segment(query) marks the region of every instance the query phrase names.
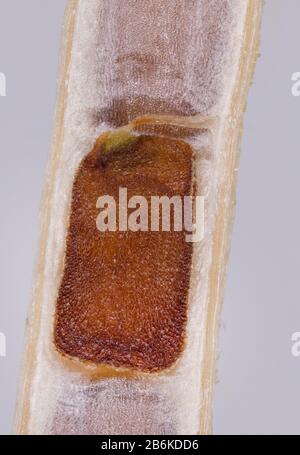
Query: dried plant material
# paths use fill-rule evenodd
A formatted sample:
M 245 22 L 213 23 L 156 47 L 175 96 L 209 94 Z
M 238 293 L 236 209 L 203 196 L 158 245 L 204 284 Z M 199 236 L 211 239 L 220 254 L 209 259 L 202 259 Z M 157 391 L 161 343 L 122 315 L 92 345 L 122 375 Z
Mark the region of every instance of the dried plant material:
M 28 325 L 23 380 L 17 407 L 17 433 L 24 434 L 205 434 L 211 432 L 212 393 L 214 382 L 217 333 L 233 213 L 237 162 L 243 113 L 258 51 L 258 38 L 262 5 L 262 0 L 148 0 L 71 0 L 67 11 L 59 97 L 53 145 L 42 208 L 40 251 L 34 288 L 33 304 Z M 98 190 L 115 192 L 125 177 L 125 167 L 132 185 L 151 194 L 165 185 L 171 194 L 202 196 L 205 200 L 205 230 L 201 243 L 183 243 L 182 233 L 172 232 L 167 241 L 162 232 L 158 237 L 164 243 L 165 259 L 150 235 L 148 244 L 142 232 L 136 244 L 145 249 L 145 255 L 135 251 L 128 237 L 120 250 L 124 257 L 115 257 L 113 251 L 118 242 L 117 237 L 102 237 L 96 248 L 88 232 L 86 236 L 77 210 L 81 208 L 93 219 Z M 146 305 L 136 314 L 129 300 L 135 280 L 126 273 L 141 274 L 146 272 L 137 305 Z M 104 280 L 101 290 L 106 299 L 100 311 L 94 299 L 98 291 L 91 284 L 100 278 Z M 121 315 L 117 327 L 114 310 L 121 305 L 129 316 Z M 80 307 L 67 292 L 69 285 L 80 297 Z M 100 269 L 92 267 L 89 261 L 104 259 Z M 115 280 L 122 281 L 118 298 L 114 301 L 117 289 Z M 154 287 L 158 272 L 161 276 L 161 286 Z M 134 163 L 143 167 L 142 175 L 135 170 Z M 143 162 L 144 153 L 150 154 L 148 163 Z M 84 198 L 95 190 L 92 200 Z M 139 270 L 138 262 L 148 261 Z M 75 266 L 77 250 L 81 257 Z M 99 343 L 103 343 L 104 351 L 99 352 Z M 150 325 L 154 336 L 150 343 Z M 112 281 L 111 289 L 107 284 L 110 276 Z M 133 318 L 144 318 L 133 324 Z M 152 188 L 151 174 L 156 181 Z M 84 305 L 84 295 L 90 303 Z M 151 308 L 156 301 L 158 308 Z

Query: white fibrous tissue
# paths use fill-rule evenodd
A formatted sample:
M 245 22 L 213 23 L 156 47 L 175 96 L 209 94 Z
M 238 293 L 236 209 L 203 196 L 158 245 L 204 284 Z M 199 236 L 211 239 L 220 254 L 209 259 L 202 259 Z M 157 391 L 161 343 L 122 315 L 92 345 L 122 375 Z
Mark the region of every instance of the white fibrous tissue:
M 220 124 L 214 130 L 200 132 L 198 136 L 188 139 L 195 152 L 196 179 L 202 182 L 201 193 L 207 197 L 205 239 L 194 251 L 202 261 L 193 260 L 192 282 L 193 288 L 190 298 L 185 348 L 181 357 L 170 370 L 157 373 L 136 373 L 132 379 L 121 376 L 93 378 L 71 362 L 64 362 L 55 350 L 53 343 L 53 321 L 58 290 L 62 272 L 62 261 L 68 224 L 68 217 L 73 178 L 80 162 L 90 151 L 95 140 L 101 132 L 128 124 L 135 117 L 145 114 L 169 114 L 180 117 L 199 115 L 220 118 L 231 96 L 239 58 L 238 43 L 242 41 L 242 31 L 248 2 L 244 0 L 175 0 L 171 1 L 151 0 L 79 0 L 77 9 L 68 80 L 62 82 L 67 85 L 63 131 L 63 143 L 56 166 L 51 204 L 50 222 L 44 269 L 40 272 L 44 278 L 41 306 L 41 327 L 30 395 L 29 427 L 32 434 L 195 434 L 199 431 L 200 399 L 200 383 L 203 353 L 203 337 L 205 322 L 209 267 L 211 258 L 211 226 L 213 222 L 214 201 L 212 196 L 214 181 L 214 163 L 218 156 L 219 145 L 218 141 Z

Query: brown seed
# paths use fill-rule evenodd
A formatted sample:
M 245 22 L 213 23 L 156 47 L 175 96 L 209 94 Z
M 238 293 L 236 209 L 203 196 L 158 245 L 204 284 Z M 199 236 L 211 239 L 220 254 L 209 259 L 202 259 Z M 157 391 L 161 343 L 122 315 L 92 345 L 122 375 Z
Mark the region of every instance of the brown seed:
M 191 264 L 192 244 L 185 242 L 185 231 L 175 232 L 128 231 L 100 232 L 95 225 L 99 210 L 95 205 L 101 195 L 110 195 L 118 202 L 120 188 L 128 188 L 128 200 L 133 195 L 145 196 L 150 205 L 150 196 L 187 196 L 192 194 L 192 170 L 193 160 L 191 147 L 183 141 L 164 137 L 141 135 L 135 140 L 113 148 L 101 158 L 101 143 L 83 160 L 78 170 L 73 186 L 70 218 L 66 248 L 65 267 L 57 301 L 55 329 L 55 345 L 62 354 L 85 361 L 144 371 L 158 371 L 173 365 L 179 357 L 183 349 L 187 314 L 187 304 Z M 149 208 L 149 222 L 151 215 Z

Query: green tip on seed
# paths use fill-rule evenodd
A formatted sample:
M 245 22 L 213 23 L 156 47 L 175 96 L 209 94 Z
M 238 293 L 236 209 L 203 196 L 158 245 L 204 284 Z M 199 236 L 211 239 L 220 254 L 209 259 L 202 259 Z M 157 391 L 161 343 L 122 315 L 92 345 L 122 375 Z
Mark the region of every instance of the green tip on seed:
M 128 146 L 129 146 L 135 142 L 138 138 L 138 136 L 132 134 L 131 130 L 128 128 L 124 127 L 112 132 L 109 132 L 103 143 L 102 150 L 102 155 L 107 155 L 108 153 L 113 151 L 121 147 Z

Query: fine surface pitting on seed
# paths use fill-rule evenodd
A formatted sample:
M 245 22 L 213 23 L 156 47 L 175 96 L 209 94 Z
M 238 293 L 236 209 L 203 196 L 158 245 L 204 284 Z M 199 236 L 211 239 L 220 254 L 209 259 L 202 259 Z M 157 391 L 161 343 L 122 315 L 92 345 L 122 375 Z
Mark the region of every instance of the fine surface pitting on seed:
M 130 232 L 98 232 L 95 221 L 100 210 L 96 208 L 96 200 L 103 195 L 111 195 L 118 204 L 119 187 L 128 188 L 128 199 L 134 195 L 145 196 L 150 204 L 151 195 L 172 197 L 173 195 L 188 196 L 192 191 L 192 148 L 181 140 L 143 135 L 132 144 L 122 146 L 105 155 L 105 160 L 101 161 L 101 150 L 94 149 L 81 163 L 74 181 L 64 271 L 57 302 L 55 330 L 55 344 L 60 353 L 86 361 L 145 371 L 158 371 L 171 366 L 178 359 L 183 348 L 187 313 L 187 306 L 192 250 L 192 244 L 185 242 L 185 232 L 160 232 Z

